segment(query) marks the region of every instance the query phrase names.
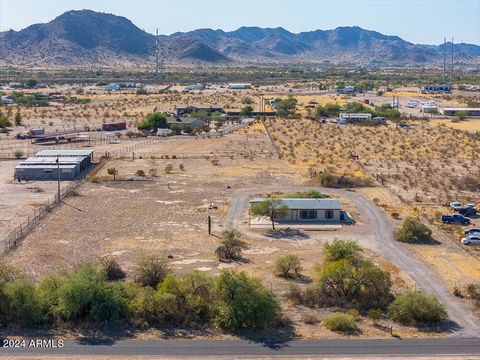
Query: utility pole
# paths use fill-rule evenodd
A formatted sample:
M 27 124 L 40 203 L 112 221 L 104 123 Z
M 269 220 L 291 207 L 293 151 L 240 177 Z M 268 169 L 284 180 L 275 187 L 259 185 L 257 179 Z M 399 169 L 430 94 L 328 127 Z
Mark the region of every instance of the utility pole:
M 60 191 L 60 179 L 61 181 L 60 172 L 60 167 L 59 154 L 57 154 L 57 161 L 56 159 L 57 167 L 57 201 L 59 204 L 61 199 L 60 196 L 61 196 Z
M 454 70 L 454 39 L 452 36 L 451 49 L 451 82 L 453 82 Z
M 156 59 L 155 72 L 155 77 L 157 81 L 158 79 L 159 61 L 159 57 L 158 40 L 158 28 L 156 29 L 155 46 L 155 55 Z
M 444 59 L 443 74 L 443 78 L 445 84 L 446 81 L 446 36 L 444 39 Z

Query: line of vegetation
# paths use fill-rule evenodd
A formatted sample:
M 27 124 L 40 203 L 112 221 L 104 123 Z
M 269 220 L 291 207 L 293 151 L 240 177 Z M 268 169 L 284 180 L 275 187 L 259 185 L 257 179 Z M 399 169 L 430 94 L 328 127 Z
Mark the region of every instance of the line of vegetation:
M 419 325 L 439 323 L 447 318 L 446 312 L 443 306 L 435 297 L 416 292 L 408 292 L 396 296 L 392 295 L 392 282 L 390 273 L 381 269 L 362 256 L 363 249 L 356 242 L 348 240 L 337 239 L 332 242 L 325 244 L 323 250 L 324 256 L 323 263 L 316 266 L 315 283 L 302 289 L 297 285 L 292 285 L 287 296 L 295 304 L 316 308 L 327 307 L 346 310 L 349 314 L 333 314 L 324 325 L 335 331 L 350 332 L 356 332 L 357 328 L 350 313 L 354 311 L 362 313 L 376 321 L 382 317 L 388 317 L 397 322 L 409 325 Z
M 281 313 L 279 302 L 273 292 L 263 286 L 259 280 L 242 272 L 224 271 L 218 276 L 210 277 L 197 271 L 192 272 L 182 277 L 175 276 L 164 261 L 156 257 L 148 257 L 139 262 L 134 271 L 134 281 L 120 280 L 125 277 L 125 273 L 113 258 L 102 259 L 98 265 L 84 264 L 78 266 L 72 271 L 65 271 L 44 277 L 37 286 L 25 276 L 9 266 L 0 263 L 0 323 L 2 327 L 47 328 L 97 326 L 108 324 L 117 328 L 123 326 L 140 328 L 172 326 L 182 326 L 194 328 L 217 325 L 226 330 L 233 331 L 244 329 L 259 329 L 272 326 L 280 319 Z

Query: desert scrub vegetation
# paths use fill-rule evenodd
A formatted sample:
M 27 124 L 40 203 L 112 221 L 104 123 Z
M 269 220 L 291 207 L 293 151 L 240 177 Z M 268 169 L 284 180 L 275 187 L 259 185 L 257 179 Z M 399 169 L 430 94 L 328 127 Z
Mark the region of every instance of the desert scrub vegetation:
M 404 221 L 400 229 L 397 230 L 395 234 L 395 239 L 398 241 L 408 243 L 426 243 L 432 240 L 432 231 L 417 218 L 407 217 Z
M 292 278 L 299 277 L 302 269 L 300 258 L 295 254 L 286 254 L 281 256 L 275 261 L 275 265 L 274 274 L 277 276 L 285 278 Z
M 1 266 L 0 289 L 0 321 L 3 327 L 41 328 L 92 328 L 104 326 L 106 322 L 114 327 L 131 326 L 139 328 L 173 326 L 179 325 L 192 328 L 211 326 L 218 326 L 229 331 L 259 329 L 272 326 L 282 317 L 279 303 L 273 292 L 263 286 L 259 280 L 242 272 L 226 271 L 215 277 L 210 277 L 197 271 L 178 277 L 171 273 L 166 274 L 155 287 L 147 286 L 131 281 L 109 281 L 104 265 L 81 264 L 71 271 L 64 271 L 44 277 L 37 286 L 24 276 L 10 275 L 16 271 Z
M 416 325 L 437 323 L 447 318 L 446 312 L 442 304 L 434 297 L 413 291 L 409 291 L 397 297 L 389 307 L 389 315 L 391 319 L 397 322 L 408 325 Z
M 220 245 L 216 248 L 215 253 L 220 261 L 226 261 L 237 260 L 241 259 L 242 255 L 242 249 L 246 248 L 246 243 L 241 240 L 242 233 L 234 228 L 230 228 L 225 230 L 221 234 L 221 241 Z
M 341 332 L 347 334 L 358 333 L 359 329 L 357 325 L 353 316 L 346 313 L 336 312 L 326 317 L 323 321 L 323 323 L 329 330 Z
M 335 240 L 324 245 L 324 258 L 322 263 L 317 265 L 315 269 L 315 281 L 313 285 L 309 285 L 302 288 L 298 285 L 291 285 L 286 297 L 296 305 L 302 305 L 314 308 L 322 308 L 345 309 L 351 315 L 361 313 L 377 321 L 383 314 L 389 315 L 391 319 L 402 324 L 413 325 L 428 324 L 445 320 L 446 316 L 442 306 L 436 298 L 418 293 L 409 293 L 401 294 L 395 297 L 392 292 L 392 282 L 390 273 L 379 268 L 370 261 L 362 256 L 362 248 L 355 242 L 348 240 Z M 419 311 L 417 316 L 414 313 L 416 309 L 411 299 L 419 299 L 419 303 L 426 308 L 426 316 L 424 311 Z M 404 311 L 409 310 L 409 315 L 405 315 Z
M 454 197 L 461 200 L 470 202 L 474 200 L 478 182 L 475 174 L 480 173 L 480 157 L 477 152 L 480 147 L 480 137 L 471 136 L 467 132 L 442 126 L 431 126 L 423 121 L 412 122 L 413 127 L 403 128 L 390 126 L 372 127 L 362 127 L 350 125 L 324 124 L 305 119 L 294 120 L 278 119 L 266 119 L 265 124 L 275 140 L 280 150 L 282 158 L 304 170 L 311 175 L 314 169 L 316 174 L 327 173 L 320 181 L 327 186 L 337 186 L 339 178 L 346 172 L 346 177 L 362 179 L 369 175 L 408 201 L 434 202 L 443 203 Z M 452 147 L 452 142 L 458 146 Z

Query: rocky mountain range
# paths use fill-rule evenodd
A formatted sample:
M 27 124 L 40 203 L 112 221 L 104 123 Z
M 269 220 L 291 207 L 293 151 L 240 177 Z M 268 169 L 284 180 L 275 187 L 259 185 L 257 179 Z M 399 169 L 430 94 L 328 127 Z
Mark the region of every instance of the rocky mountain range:
M 242 27 L 234 31 L 226 32 L 221 30 L 203 29 L 169 35 L 161 35 L 158 39 L 159 57 L 163 64 L 206 65 L 236 65 L 248 63 L 313 63 L 328 62 L 338 64 L 363 64 L 374 63 L 386 65 L 430 65 L 443 63 L 443 46 L 414 44 L 395 36 L 390 36 L 357 27 L 341 27 L 331 30 L 317 30 L 308 32 L 292 33 L 282 28 Z M 32 25 L 20 31 L 12 31 L 0 32 L 0 64 L 24 66 L 87 66 L 91 65 L 114 66 L 122 64 L 140 65 L 154 64 L 156 37 L 140 29 L 127 18 L 88 10 L 68 11 L 48 23 Z M 457 62 L 471 63 L 480 61 L 480 46 L 469 44 L 454 44 L 454 54 Z M 451 44 L 447 44 L 449 53 Z

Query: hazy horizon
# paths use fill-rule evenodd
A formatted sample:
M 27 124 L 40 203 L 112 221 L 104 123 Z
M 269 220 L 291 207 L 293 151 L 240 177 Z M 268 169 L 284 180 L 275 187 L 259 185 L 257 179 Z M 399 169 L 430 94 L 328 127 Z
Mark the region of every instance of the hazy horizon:
M 453 36 L 455 43 L 463 42 L 480 45 L 480 0 L 444 0 L 436 1 L 430 0 L 408 1 L 392 0 L 335 1 L 293 0 L 237 0 L 229 1 L 228 6 L 222 0 L 138 0 L 134 1 L 94 0 L 0 0 L 0 31 L 13 29 L 18 31 L 33 24 L 49 22 L 66 11 L 88 9 L 126 17 L 139 27 L 150 33 L 154 33 L 157 27 L 160 34 L 169 34 L 203 28 L 220 29 L 226 31 L 235 30 L 242 26 L 281 27 L 295 33 L 306 31 L 333 29 L 340 26 L 357 26 L 387 35 L 394 35 L 412 43 L 437 45 L 442 43 L 445 36 L 449 42 Z

